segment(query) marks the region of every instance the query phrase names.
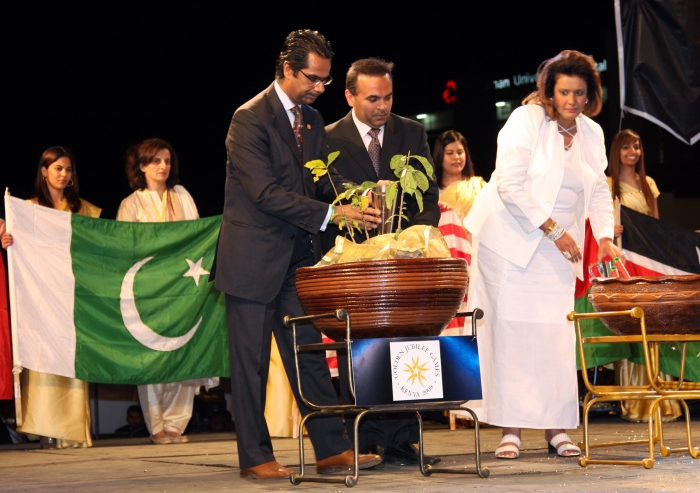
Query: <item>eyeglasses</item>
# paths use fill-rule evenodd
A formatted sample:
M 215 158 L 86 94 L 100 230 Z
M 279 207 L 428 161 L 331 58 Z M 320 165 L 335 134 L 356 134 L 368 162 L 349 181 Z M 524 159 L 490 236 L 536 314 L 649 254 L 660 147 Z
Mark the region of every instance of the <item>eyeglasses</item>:
M 329 85 L 333 80 L 333 77 L 329 76 L 325 78 L 321 78 L 313 75 L 310 76 L 306 74 L 301 70 L 299 70 L 306 78 L 314 84 L 314 86 L 319 86 L 317 85 L 322 84 L 325 86 Z

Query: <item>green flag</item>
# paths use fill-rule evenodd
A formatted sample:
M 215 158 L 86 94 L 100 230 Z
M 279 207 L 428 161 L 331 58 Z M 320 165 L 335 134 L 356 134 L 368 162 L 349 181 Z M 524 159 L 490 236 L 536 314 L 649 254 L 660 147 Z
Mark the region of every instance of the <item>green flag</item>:
M 21 362 L 24 367 L 44 372 L 74 377 L 90 382 L 144 384 L 229 375 L 228 350 L 224 298 L 209 279 L 221 217 L 164 223 L 137 223 L 88 218 L 11 199 L 9 210 L 12 215 L 14 286 L 18 307 L 17 321 Z

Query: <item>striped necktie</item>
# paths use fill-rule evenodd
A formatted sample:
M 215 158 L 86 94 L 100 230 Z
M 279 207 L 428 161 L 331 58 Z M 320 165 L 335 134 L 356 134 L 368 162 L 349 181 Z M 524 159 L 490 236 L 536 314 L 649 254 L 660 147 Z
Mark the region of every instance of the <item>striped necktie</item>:
M 302 159 L 303 154 L 302 149 L 302 136 L 303 118 L 299 106 L 293 106 L 290 110 L 294 115 L 293 129 L 294 133 L 297 143 L 299 154 L 300 162 Z
M 379 177 L 380 160 L 381 154 L 381 145 L 378 138 L 378 134 L 380 129 L 374 128 L 369 130 L 371 141 L 368 147 L 368 152 L 373 164 L 374 169 Z

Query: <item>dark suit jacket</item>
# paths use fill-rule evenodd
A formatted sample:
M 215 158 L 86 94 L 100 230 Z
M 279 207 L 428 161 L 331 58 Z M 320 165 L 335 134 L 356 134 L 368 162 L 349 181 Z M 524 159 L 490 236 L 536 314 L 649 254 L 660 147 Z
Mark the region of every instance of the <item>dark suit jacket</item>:
M 392 180 L 397 179 L 390 167 L 390 159 L 397 154 L 406 154 L 410 150 L 412 155 L 419 155 L 425 157 L 433 164 L 424 126 L 412 120 L 391 114 L 386 122 L 381 153 L 379 177 L 375 171 L 371 160 L 352 117 L 352 110 L 344 118 L 326 127 L 328 147 L 329 152 L 341 151 L 331 167 L 346 179 L 358 184 L 365 181 Z M 412 225 L 426 225 L 437 226 L 440 218 L 440 210 L 437 203 L 439 194 L 437 183 L 433 179 L 428 190 L 423 194 L 424 204 L 423 213 L 419 212 L 418 205 L 414 198 L 409 196 L 406 207 L 408 222 L 402 221 L 403 230 Z M 316 252 L 317 257 L 322 256 L 334 246 L 335 237 L 342 232 L 334 225 L 329 225 L 325 232 L 320 233 L 320 251 Z M 411 164 L 418 169 L 423 168 L 418 161 L 411 160 Z M 363 233 L 354 238 L 359 242 L 365 239 Z M 340 186 L 336 180 L 336 187 Z
M 329 204 L 335 197 L 327 177 L 315 183 L 310 172 L 302 166 L 290 121 L 272 85 L 235 111 L 226 139 L 227 169 L 224 212 L 217 250 L 215 270 L 215 288 L 230 295 L 259 303 L 270 303 L 279 292 L 290 263 L 296 236 L 302 234 L 316 235 L 328 212 Z M 320 114 L 308 105 L 302 105 L 304 123 L 303 132 L 303 163 L 316 159 L 326 160 L 327 153 L 324 123 Z

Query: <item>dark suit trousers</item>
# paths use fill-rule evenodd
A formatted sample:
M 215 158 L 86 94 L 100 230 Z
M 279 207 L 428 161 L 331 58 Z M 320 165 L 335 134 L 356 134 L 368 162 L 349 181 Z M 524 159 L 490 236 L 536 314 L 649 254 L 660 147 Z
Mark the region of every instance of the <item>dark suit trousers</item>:
M 385 449 L 398 446 L 406 441 L 416 444 L 419 440 L 419 435 L 417 419 L 414 413 L 371 413 L 362 418 L 359 431 L 359 453 L 370 453 L 369 445 L 378 445 Z M 348 383 L 348 374 L 347 355 L 346 351 L 338 351 L 338 366 L 341 396 L 343 404 L 354 403 Z M 352 437 L 354 433 L 355 415 L 346 415 L 345 419 L 348 436 Z
M 274 333 L 283 363 L 301 413 L 305 415 L 311 411 L 301 403 L 298 393 L 291 331 L 285 328 L 282 320 L 285 315 L 296 316 L 304 315 L 295 288 L 295 272 L 297 268 L 312 265 L 313 258 L 310 236 L 300 229 L 296 236 L 294 251 L 282 288 L 271 303 L 264 304 L 226 295 L 226 308 L 228 328 L 234 415 L 240 467 L 247 468 L 275 460 L 270 437 L 264 414 L 271 345 L 271 334 Z M 300 354 L 299 358 L 302 384 L 305 397 L 311 402 L 321 405 L 337 405 L 338 399 L 332 384 L 324 352 Z M 321 460 L 352 448 L 345 435 L 341 417 L 309 419 L 306 426 L 315 451 L 316 459 Z M 321 343 L 321 335 L 312 325 L 297 327 L 297 340 L 299 344 Z

